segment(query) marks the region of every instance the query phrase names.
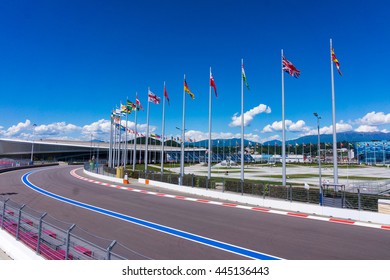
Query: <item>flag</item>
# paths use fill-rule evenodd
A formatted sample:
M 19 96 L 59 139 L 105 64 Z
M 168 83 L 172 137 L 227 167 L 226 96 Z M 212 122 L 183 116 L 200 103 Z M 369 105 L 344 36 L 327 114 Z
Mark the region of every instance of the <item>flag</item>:
M 132 109 L 126 105 L 121 104 L 120 109 L 122 113 L 129 114 L 131 113 Z
M 244 64 L 242 64 L 242 78 L 245 84 L 248 89 L 249 90 L 250 90 L 247 80 L 245 73 L 244 66 Z
M 139 110 L 139 107 L 136 107 L 138 106 L 131 101 L 129 100 L 128 99 L 126 103 L 129 110 Z
M 210 70 L 210 86 L 214 88 L 214 91 L 217 98 L 218 96 L 216 86 L 214 79 Z
M 188 93 L 191 97 L 193 99 L 195 99 L 195 96 L 194 95 L 190 90 L 186 82 L 186 80 L 184 80 L 184 91 Z
M 152 92 L 149 89 L 148 94 L 148 102 L 151 102 L 155 104 L 159 104 L 160 102 L 160 98 Z
M 298 78 L 300 74 L 300 70 L 299 70 L 289 61 L 283 55 L 282 63 L 283 67 L 282 69 L 286 72 L 287 72 L 292 76 L 296 78 Z
M 141 104 L 139 99 L 138 98 L 138 94 L 136 94 L 136 104 L 138 107 L 138 111 L 139 109 L 144 110 Z
M 121 109 L 116 109 L 115 112 L 116 115 L 120 117 L 120 116 L 124 116 L 124 114 Z
M 331 54 L 332 60 L 335 64 L 337 69 L 340 76 L 342 76 L 342 74 L 340 70 L 340 64 L 338 60 L 335 55 L 334 50 L 334 48 L 332 48 L 332 50 Z
M 164 96 L 167 100 L 168 101 L 168 105 L 170 105 L 170 100 L 166 89 L 165 82 L 164 85 Z

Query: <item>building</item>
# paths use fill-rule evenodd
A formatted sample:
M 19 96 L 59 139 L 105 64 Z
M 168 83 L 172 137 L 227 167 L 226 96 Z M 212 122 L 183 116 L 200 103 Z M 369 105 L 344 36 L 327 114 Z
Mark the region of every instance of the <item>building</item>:
M 369 164 L 369 165 L 374 164 L 390 164 L 390 149 L 389 142 L 385 140 L 381 141 L 359 142 L 355 143 L 356 154 L 358 163 Z

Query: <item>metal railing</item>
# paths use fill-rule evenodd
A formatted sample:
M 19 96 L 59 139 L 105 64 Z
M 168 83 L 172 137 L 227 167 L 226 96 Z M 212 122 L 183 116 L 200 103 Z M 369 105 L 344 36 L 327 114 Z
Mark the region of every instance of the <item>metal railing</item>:
M 247 180 L 242 184 L 239 179 L 224 178 L 211 178 L 210 180 L 205 176 L 200 176 L 192 174 L 184 174 L 182 185 L 188 187 L 197 188 L 214 189 L 218 191 L 238 193 L 242 195 L 250 195 L 259 196 L 265 199 L 269 198 L 287 200 L 293 202 L 298 202 L 320 204 L 320 192 L 318 187 L 309 187 L 288 185 L 286 186 L 276 185 L 271 182 L 259 182 Z M 329 207 L 340 207 L 359 210 L 378 211 L 378 199 L 390 199 L 386 194 L 366 192 L 366 185 L 361 185 L 356 187 L 340 191 L 328 190 L 323 193 L 323 205 Z M 167 173 L 161 174 L 160 172 L 150 171 L 146 173 L 143 171 L 138 171 L 124 170 L 124 173 L 128 174 L 129 178 L 141 178 L 174 184 L 179 184 L 179 179 L 180 175 L 175 173 Z M 100 166 L 99 168 L 92 170 L 93 172 L 110 176 L 116 176 L 116 168 L 108 168 Z M 375 189 L 384 189 L 383 184 L 387 184 L 382 182 L 380 186 L 376 182 Z M 89 165 L 84 165 L 86 170 L 90 170 Z M 340 198 L 343 202 L 339 203 Z
M 21 205 L 9 199 L 3 200 L 0 199 L 0 229 L 7 231 L 9 233 L 42 256 L 47 259 L 54 260 L 103 260 L 150 259 L 150 258 L 132 250 L 114 240 L 105 239 L 94 235 L 73 224 L 66 223 L 56 219 L 45 213 L 40 213 L 25 205 Z

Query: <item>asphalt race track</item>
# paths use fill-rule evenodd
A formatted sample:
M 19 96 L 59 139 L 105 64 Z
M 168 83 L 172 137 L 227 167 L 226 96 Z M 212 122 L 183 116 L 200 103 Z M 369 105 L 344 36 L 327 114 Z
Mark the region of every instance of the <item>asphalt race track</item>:
M 33 172 L 29 177 L 31 183 L 41 188 L 64 197 L 179 230 L 216 240 L 280 258 L 305 260 L 310 259 L 345 259 L 349 260 L 366 259 L 390 259 L 390 231 L 386 230 L 340 224 L 260 212 L 250 211 L 244 209 L 225 207 L 175 199 L 105 187 L 78 179 L 69 174 L 76 166 L 61 166 Z M 248 259 L 243 256 L 201 244 L 98 213 L 59 201 L 36 192 L 22 183 L 21 178 L 29 170 L 21 170 L 0 174 L 0 195 L 41 212 L 46 212 L 57 219 L 80 227 L 100 237 L 116 240 L 140 254 L 152 259 L 163 260 L 188 259 Z M 160 191 L 154 187 L 135 184 L 134 188 Z M 80 169 L 77 174 L 85 176 Z M 172 193 L 162 189 L 163 193 Z

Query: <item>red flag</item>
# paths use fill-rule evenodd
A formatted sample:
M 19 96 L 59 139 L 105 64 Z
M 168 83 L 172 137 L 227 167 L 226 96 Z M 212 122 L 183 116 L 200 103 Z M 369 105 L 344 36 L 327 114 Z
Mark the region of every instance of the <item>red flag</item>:
M 170 105 L 170 100 L 166 89 L 165 82 L 164 85 L 164 96 L 167 100 L 168 101 L 168 105 Z
M 299 70 L 289 61 L 283 56 L 282 63 L 283 64 L 283 68 L 282 69 L 286 72 L 287 72 L 292 76 L 296 78 L 298 78 L 300 74 L 300 70 Z
M 210 70 L 210 86 L 214 88 L 214 91 L 217 98 L 218 96 L 216 86 L 214 79 Z

